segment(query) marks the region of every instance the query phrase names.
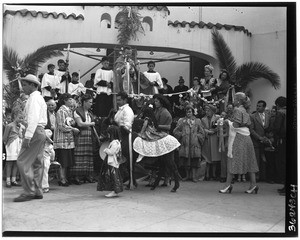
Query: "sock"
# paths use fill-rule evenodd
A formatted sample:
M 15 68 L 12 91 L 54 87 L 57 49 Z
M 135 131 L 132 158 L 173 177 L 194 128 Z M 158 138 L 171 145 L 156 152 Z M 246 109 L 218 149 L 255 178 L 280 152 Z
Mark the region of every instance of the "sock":
M 10 178 L 7 178 L 6 181 L 8 183 L 12 182 L 11 181 Z
M 12 177 L 12 182 L 16 182 L 16 177 Z

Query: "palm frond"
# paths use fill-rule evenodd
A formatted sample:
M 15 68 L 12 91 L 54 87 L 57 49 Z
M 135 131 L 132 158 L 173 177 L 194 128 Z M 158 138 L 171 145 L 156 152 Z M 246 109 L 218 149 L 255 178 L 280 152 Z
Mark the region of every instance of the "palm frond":
M 43 46 L 32 53 L 27 55 L 22 62 L 22 67 L 26 73 L 27 74 L 32 74 L 36 75 L 38 68 L 44 63 L 48 60 L 53 57 L 56 57 L 63 56 L 63 53 L 52 46 Z
M 142 25 L 141 18 L 142 18 L 138 12 L 134 7 L 131 7 L 131 10 L 130 15 L 129 12 L 128 7 L 124 7 L 118 19 L 117 23 L 119 24 L 118 28 L 118 32 L 117 39 L 121 46 L 122 45 L 127 45 L 130 39 L 132 39 L 136 40 L 137 38 L 137 33 L 139 32 L 144 33 L 144 29 Z M 128 16 L 129 13 L 130 16 Z
M 20 65 L 21 61 L 19 58 L 18 54 L 12 49 L 7 47 L 8 46 L 4 46 L 3 51 L 3 69 L 5 72 L 9 81 L 11 81 L 15 79 L 17 77 L 19 65 Z
M 242 88 L 246 87 L 249 83 L 255 80 L 262 78 L 267 79 L 272 85 L 277 90 L 280 86 L 280 78 L 278 74 L 272 71 L 269 67 L 262 63 L 256 62 L 249 62 L 243 64 L 237 68 L 236 73 L 236 82 L 240 84 Z
M 234 81 L 235 79 L 235 72 L 237 67 L 235 59 L 229 47 L 225 41 L 222 35 L 216 29 L 212 29 L 212 38 L 214 47 L 217 57 L 219 61 L 219 65 L 220 69 L 226 69 L 229 73 L 231 80 Z

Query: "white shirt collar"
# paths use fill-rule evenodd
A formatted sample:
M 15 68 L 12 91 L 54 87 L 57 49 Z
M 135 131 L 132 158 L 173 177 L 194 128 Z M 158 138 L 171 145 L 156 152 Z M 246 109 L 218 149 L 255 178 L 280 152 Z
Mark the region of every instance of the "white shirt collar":
M 119 107 L 119 110 L 123 110 L 123 109 L 130 104 L 127 103 L 125 104 L 124 105 Z

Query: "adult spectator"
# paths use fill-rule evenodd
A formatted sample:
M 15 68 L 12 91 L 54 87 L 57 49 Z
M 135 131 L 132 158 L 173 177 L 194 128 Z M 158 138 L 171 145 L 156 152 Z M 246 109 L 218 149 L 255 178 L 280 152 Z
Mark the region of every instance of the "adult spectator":
M 180 118 L 178 122 L 176 127 L 173 132 L 175 137 L 178 139 L 181 144 L 179 151 L 179 156 L 182 161 L 181 165 L 185 168 L 186 174 L 184 180 L 192 179 L 193 183 L 197 181 L 197 174 L 200 167 L 202 147 L 205 137 L 205 133 L 201 123 L 201 120 L 197 118 L 193 115 L 194 109 L 190 106 L 185 107 L 186 115 L 184 118 Z
M 34 199 L 42 199 L 43 197 L 42 187 L 43 165 L 42 158 L 46 137 L 44 128 L 47 123 L 47 106 L 41 94 L 38 90 L 39 82 L 36 76 L 29 74 L 27 76 L 21 79 L 22 87 L 25 94 L 30 95 L 24 110 L 25 112 L 25 122 L 27 123 L 25 135 L 17 161 L 19 171 L 22 181 L 22 185 L 24 192 L 18 197 L 13 200 L 16 202 L 28 201 Z
M 202 124 L 205 132 L 205 139 L 202 150 L 202 154 L 205 159 L 207 163 L 206 172 L 206 180 L 217 180 L 217 167 L 220 163 L 221 159 L 221 155 L 219 151 L 219 143 L 217 135 L 217 122 L 220 116 L 216 114 L 216 110 L 217 110 L 215 106 L 211 104 L 207 105 L 205 105 L 205 108 L 206 116 L 201 119 Z
M 175 93 L 184 92 L 188 91 L 188 86 L 184 85 L 185 81 L 181 75 L 178 82 L 180 84 L 176 86 L 175 85 L 174 92 Z M 180 106 L 180 98 L 179 94 L 174 94 L 172 100 L 173 98 L 174 108 L 174 115 L 176 116 L 180 115 L 180 111 L 179 113 L 176 107 L 176 106 Z M 188 94 L 182 94 L 183 98 L 184 97 Z
M 276 156 L 275 160 L 277 167 L 277 169 L 280 169 L 280 174 L 279 172 L 280 180 L 283 184 L 284 182 L 284 186 L 282 189 L 278 189 L 279 194 L 285 196 L 286 182 L 286 98 L 282 96 L 280 97 L 279 97 L 275 100 L 275 104 L 277 108 L 277 113 L 275 119 L 274 126 L 273 131 L 274 129 L 274 135 L 276 152 Z
M 266 179 L 266 159 L 264 150 L 265 146 L 269 141 L 269 140 L 266 136 L 266 129 L 269 127 L 270 117 L 265 111 L 266 107 L 266 102 L 262 100 L 258 100 L 256 108 L 256 112 L 255 113 L 250 115 L 251 123 L 250 129 L 251 137 L 253 143 L 256 156 L 256 159 L 260 170 L 256 177 L 258 181 L 265 181 Z
M 70 168 L 70 176 L 73 177 L 71 181 L 77 185 L 81 184 L 81 181 L 93 183 L 96 181 L 93 178 L 94 173 L 93 162 L 93 136 L 92 138 L 93 131 L 92 127 L 96 126 L 94 120 L 92 113 L 90 111 L 93 101 L 92 96 L 88 94 L 84 94 L 81 99 L 81 106 L 76 109 L 74 113 L 74 118 L 77 125 L 80 131 L 80 133 L 76 140 L 76 146 L 74 152 L 75 162 L 74 166 Z
M 79 129 L 75 128 L 75 122 L 73 116 L 72 110 L 70 109 L 73 103 L 72 102 L 73 100 L 71 94 L 65 93 L 60 96 L 60 101 L 59 105 L 62 105 L 59 109 L 56 114 L 56 126 L 54 132 L 54 149 L 55 149 L 58 161 L 61 165 L 60 172 L 60 176 L 61 180 L 57 183 L 61 186 L 67 187 L 69 184 L 67 180 L 69 173 L 69 168 L 74 165 L 74 150 L 75 146 L 74 135 L 79 133 Z
M 247 110 L 250 106 L 250 101 L 248 97 L 242 92 L 235 93 L 234 103 L 235 107 L 232 119 L 232 121 L 226 120 L 225 122 L 229 124 L 228 154 L 227 176 L 225 189 L 219 190 L 220 193 L 231 193 L 232 189 L 233 188 L 231 184 L 234 174 L 245 174 L 248 172 L 250 176 L 250 185 L 249 189 L 244 192 L 249 194 L 258 192 L 258 187 L 256 184 L 256 177 L 255 175 L 258 171 L 258 167 L 255 155 L 253 144 L 250 136 L 250 132 L 249 128 L 251 124 L 250 116 L 247 112 Z

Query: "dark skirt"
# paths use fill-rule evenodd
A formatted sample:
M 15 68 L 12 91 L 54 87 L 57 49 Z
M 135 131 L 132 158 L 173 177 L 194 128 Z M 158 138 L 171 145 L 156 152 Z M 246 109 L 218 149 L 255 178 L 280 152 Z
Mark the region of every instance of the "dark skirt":
M 114 191 L 117 193 L 119 193 L 123 191 L 123 182 L 122 177 L 118 168 L 115 168 L 107 164 L 107 156 L 102 165 L 102 166 L 99 177 L 97 187 L 97 191 Z
M 93 107 L 93 111 L 96 116 L 99 117 L 107 117 L 110 111 L 113 107 L 113 95 L 108 95 L 104 93 L 98 94 L 95 100 L 95 103 Z
M 72 149 L 56 149 L 55 152 L 57 157 L 57 161 L 60 163 L 63 168 L 71 167 L 73 166 L 75 162 L 74 153 L 74 148 Z

